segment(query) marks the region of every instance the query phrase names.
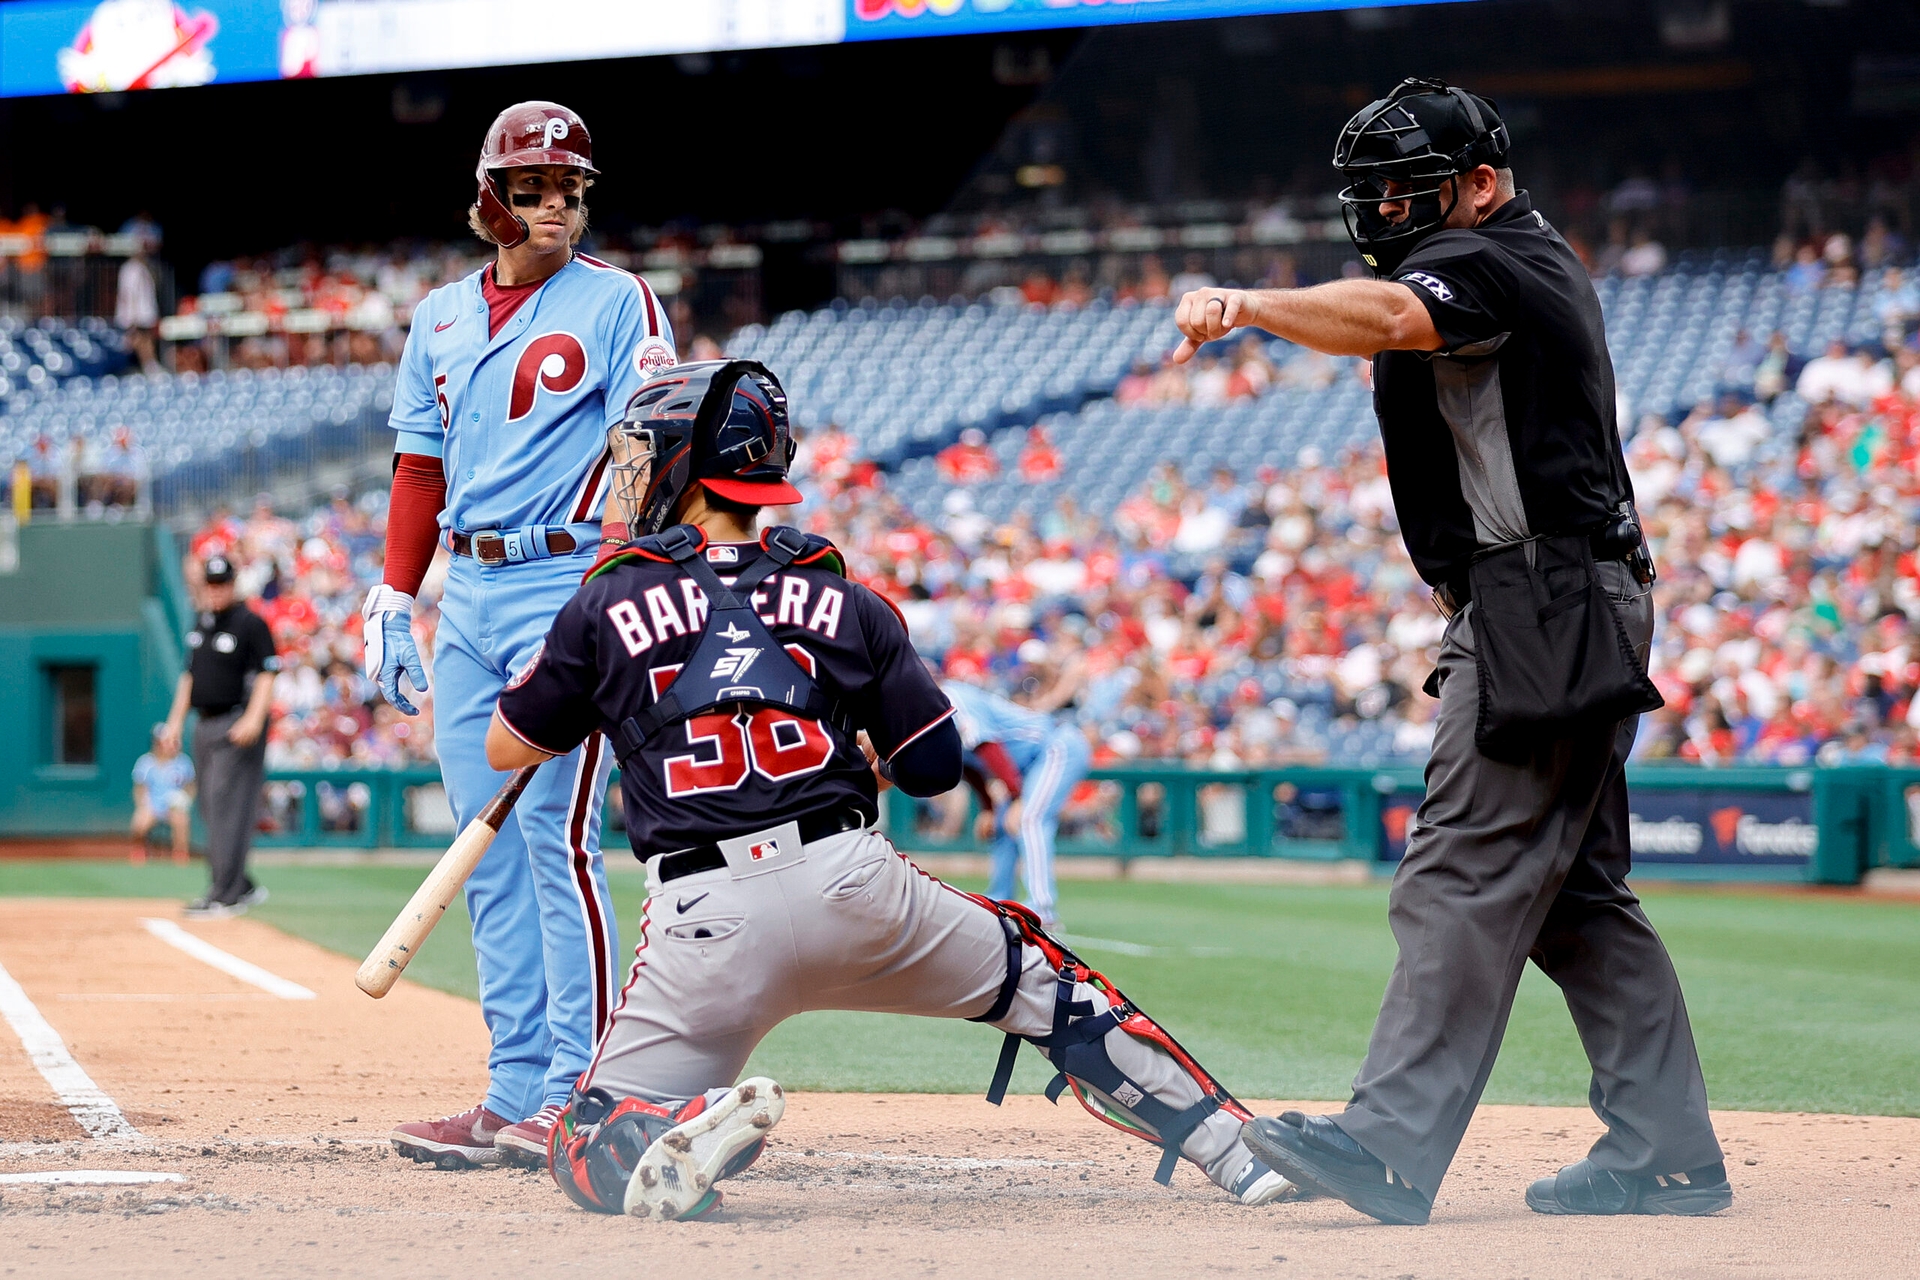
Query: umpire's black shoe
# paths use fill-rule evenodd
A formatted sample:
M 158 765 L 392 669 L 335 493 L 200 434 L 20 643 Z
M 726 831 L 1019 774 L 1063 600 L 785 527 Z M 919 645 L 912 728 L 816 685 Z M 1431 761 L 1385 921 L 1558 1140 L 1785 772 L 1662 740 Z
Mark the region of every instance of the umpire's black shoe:
M 1724 1163 L 1718 1162 L 1682 1174 L 1643 1176 L 1615 1173 L 1584 1159 L 1561 1169 L 1556 1176 L 1537 1180 L 1529 1186 L 1525 1197 L 1528 1207 L 1539 1213 L 1558 1215 L 1657 1215 L 1702 1216 L 1729 1208 L 1733 1198 Z
M 1431 1201 L 1354 1141 L 1329 1118 L 1289 1110 L 1276 1119 L 1256 1118 L 1243 1126 L 1243 1139 L 1254 1154 L 1303 1188 L 1333 1197 L 1383 1222 L 1396 1225 L 1425 1225 L 1430 1217 Z

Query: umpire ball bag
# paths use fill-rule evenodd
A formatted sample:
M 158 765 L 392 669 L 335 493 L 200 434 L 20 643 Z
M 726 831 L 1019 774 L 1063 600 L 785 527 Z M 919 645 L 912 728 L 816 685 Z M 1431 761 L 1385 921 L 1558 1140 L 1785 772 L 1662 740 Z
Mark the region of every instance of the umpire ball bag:
M 1521 763 L 1538 746 L 1585 729 L 1615 724 L 1631 715 L 1658 709 L 1665 703 L 1635 655 L 1624 626 L 1599 581 L 1588 536 L 1541 537 L 1482 552 L 1468 567 L 1473 607 L 1472 621 L 1479 686 L 1475 741 L 1484 756 L 1511 763 Z

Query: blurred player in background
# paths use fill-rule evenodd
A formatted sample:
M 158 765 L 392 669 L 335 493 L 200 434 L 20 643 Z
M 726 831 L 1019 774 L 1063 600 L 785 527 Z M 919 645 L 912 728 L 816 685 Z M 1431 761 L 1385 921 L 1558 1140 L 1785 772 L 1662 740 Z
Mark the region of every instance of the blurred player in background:
M 963 744 L 986 767 L 994 814 L 989 896 L 1003 901 L 1015 897 L 1016 852 L 1027 892 L 1026 900 L 1048 929 L 1059 929 L 1053 851 L 1062 808 L 1091 764 L 1091 747 L 1080 727 L 963 681 L 947 681 L 941 687 L 954 706 Z
M 133 768 L 135 811 L 131 826 L 132 844 L 129 858 L 136 864 L 145 863 L 148 835 L 153 827 L 163 821 L 169 826 L 174 863 L 185 866 L 190 852 L 191 809 L 195 787 L 195 775 L 191 759 L 179 750 L 177 742 L 169 735 L 165 722 L 153 727 L 151 750 L 138 758 Z
M 476 235 L 499 249 L 494 263 L 427 296 L 416 310 L 399 369 L 392 423 L 398 435 L 384 579 L 365 600 L 366 670 L 397 710 L 418 714 L 399 682 L 403 672 L 416 694 L 429 686 L 411 627 L 415 597 L 438 545 L 452 553 L 434 649 L 436 744 L 448 796 L 459 826 L 471 820 L 504 780 L 485 761 L 484 736 L 496 700 L 512 675 L 531 664 L 548 627 L 598 550 L 607 478 L 606 433 L 643 377 L 676 359 L 664 309 L 641 279 L 574 251 L 588 223 L 584 195 L 594 172 L 590 135 L 579 116 L 557 103 L 528 101 L 504 110 L 486 133 L 469 220 Z M 485 1100 L 454 1117 L 400 1125 L 391 1136 L 401 1153 L 450 1169 L 511 1161 L 544 1164 L 548 1130 L 589 1057 L 615 997 L 617 937 L 599 847 L 599 820 L 610 761 L 603 739 L 594 736 L 539 772 L 466 887 L 483 1010 L 492 1040 Z

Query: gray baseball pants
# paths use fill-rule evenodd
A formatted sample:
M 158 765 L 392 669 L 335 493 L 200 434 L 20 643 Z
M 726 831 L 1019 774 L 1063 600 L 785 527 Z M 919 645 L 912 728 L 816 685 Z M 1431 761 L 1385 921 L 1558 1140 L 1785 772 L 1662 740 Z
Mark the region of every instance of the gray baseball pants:
M 264 731 L 251 746 L 239 747 L 228 740 L 227 733 L 245 712 L 237 707 L 221 715 L 200 718 L 193 731 L 192 744 L 199 807 L 208 837 L 207 856 L 210 878 L 209 899 L 231 905 L 252 890 L 253 884 L 246 872 L 246 863 L 259 814 L 264 776 L 266 737 Z
M 660 1103 L 677 1102 L 735 1082 L 753 1049 L 779 1022 L 804 1011 L 832 1009 L 968 1019 L 992 1008 L 1008 973 L 1008 943 L 997 912 L 926 874 L 877 832 L 853 830 L 806 844 L 795 859 L 783 837 L 780 854 L 757 864 L 745 851 L 765 847 L 763 832 L 721 842 L 728 866 L 659 884 L 657 858 L 648 860 L 649 891 L 631 975 L 582 1085 Z M 1165 1051 L 1116 1028 L 1102 1041 L 1115 1065 L 1155 1097 L 1179 1109 L 1201 1100 L 1199 1084 Z M 995 1028 L 1042 1037 L 1051 1031 L 1059 980 L 1041 950 L 1026 945 L 1014 1002 Z M 1240 1121 L 1217 1111 L 1182 1144 L 1182 1151 L 1218 1185 L 1228 1188 L 1252 1158 L 1239 1137 Z M 1082 982 L 1074 998 L 1093 1001 L 1096 1015 L 1109 1007 L 1104 995 Z M 990 1048 L 981 1063 L 983 1085 L 992 1068 Z
M 1499 1049 L 1520 977 L 1529 958 L 1561 988 L 1592 1067 L 1589 1103 L 1608 1129 L 1588 1155 L 1600 1168 L 1645 1176 L 1693 1170 L 1723 1158 L 1708 1115 L 1706 1090 L 1678 980 L 1662 942 L 1625 882 L 1631 863 L 1624 763 L 1633 743 L 1637 719 L 1542 749 L 1525 765 L 1507 765 L 1480 755 L 1474 741 L 1478 691 L 1470 604 L 1447 627 L 1440 656 L 1441 703 L 1417 826 L 1393 882 L 1388 913 L 1400 951 L 1348 1109 L 1335 1120 L 1356 1141 L 1430 1198 L 1436 1194 L 1475 1109 Z M 1654 627 L 1651 597 L 1618 562 L 1598 565 L 1600 578 L 1644 664 Z

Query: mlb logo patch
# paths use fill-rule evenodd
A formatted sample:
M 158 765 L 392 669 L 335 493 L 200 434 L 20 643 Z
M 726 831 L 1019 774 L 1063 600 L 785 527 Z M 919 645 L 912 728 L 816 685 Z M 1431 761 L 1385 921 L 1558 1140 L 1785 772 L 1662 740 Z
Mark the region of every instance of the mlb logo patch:
M 738 548 L 728 545 L 715 545 L 706 548 L 706 558 L 712 563 L 737 563 L 739 558 Z
M 1414 271 L 1405 274 L 1399 278 L 1401 281 L 1418 285 L 1425 289 L 1440 302 L 1450 302 L 1454 295 L 1449 286 L 1438 278 L 1426 272 Z
M 780 850 L 777 839 L 770 839 L 765 841 L 750 845 L 748 849 L 750 860 L 759 861 L 773 858 L 779 856 Z

